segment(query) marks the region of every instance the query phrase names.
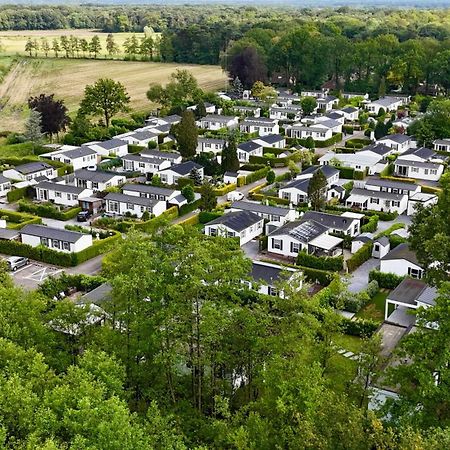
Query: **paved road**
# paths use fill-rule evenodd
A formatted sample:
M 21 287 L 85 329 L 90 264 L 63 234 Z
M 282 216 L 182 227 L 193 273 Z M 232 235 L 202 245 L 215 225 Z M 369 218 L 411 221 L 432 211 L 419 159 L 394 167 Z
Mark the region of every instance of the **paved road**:
M 368 283 L 368 275 L 371 270 L 378 268 L 379 264 L 379 260 L 377 259 L 371 258 L 355 270 L 351 275 L 349 279 L 349 288 L 350 292 L 354 292 L 355 293 L 359 292 L 363 290 L 367 287 Z

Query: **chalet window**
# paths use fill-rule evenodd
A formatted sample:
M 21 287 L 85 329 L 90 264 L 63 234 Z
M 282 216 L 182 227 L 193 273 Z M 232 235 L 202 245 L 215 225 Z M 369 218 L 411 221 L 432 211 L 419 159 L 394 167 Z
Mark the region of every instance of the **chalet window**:
M 230 238 L 231 237 L 235 237 L 235 233 L 231 231 L 227 231 L 226 233 L 226 237 Z M 245 236 L 245 229 L 243 232 L 243 236 Z
M 134 205 L 131 203 L 127 203 L 127 209 L 131 209 L 130 210 L 134 209 Z
M 372 204 L 379 204 L 379 199 L 377 198 L 371 198 L 370 201 Z
M 283 241 L 279 239 L 272 238 L 272 248 L 280 250 L 284 249 L 283 248 Z
M 409 274 L 412 278 L 421 279 L 423 275 L 423 271 L 421 269 L 417 269 L 410 267 L 408 267 L 408 276 Z
M 119 203 L 115 201 L 110 201 L 108 202 L 109 206 L 109 210 L 113 212 L 119 212 Z
M 49 245 L 48 239 L 44 237 L 41 237 L 40 240 L 41 245 L 48 247 Z
M 98 189 L 98 182 L 92 182 L 92 188 L 94 189 Z
M 424 174 L 427 175 L 428 175 L 429 171 L 429 169 L 424 169 Z
M 392 201 L 392 206 L 394 207 L 398 207 L 400 206 L 400 202 L 398 201 Z
M 437 175 L 437 169 L 430 169 L 430 174 L 433 175 Z
M 283 192 L 282 194 L 282 198 L 288 200 L 290 200 L 290 193 L 288 192 Z
M 300 249 L 300 243 L 296 242 L 291 242 L 290 249 L 292 254 L 293 253 L 299 253 Z
M 63 249 L 69 251 L 70 251 L 70 243 L 67 242 L 63 242 Z
M 215 228 L 210 228 L 209 231 L 209 235 L 212 236 L 217 236 L 217 229 Z
M 268 295 L 273 296 L 278 296 L 278 290 L 275 288 L 271 286 L 268 286 Z
M 52 241 L 52 246 L 53 248 L 57 248 L 60 249 L 61 247 L 61 243 L 62 245 L 61 241 L 54 239 Z
M 61 192 L 55 192 L 55 197 L 56 197 L 60 198 L 61 196 Z

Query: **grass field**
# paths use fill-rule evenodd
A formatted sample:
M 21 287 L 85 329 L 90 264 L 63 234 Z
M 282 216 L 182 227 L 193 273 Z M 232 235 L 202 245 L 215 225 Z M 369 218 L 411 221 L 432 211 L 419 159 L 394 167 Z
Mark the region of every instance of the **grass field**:
M 159 63 L 83 59 L 41 58 L 18 58 L 2 57 L 0 61 L 0 77 L 2 67 L 10 66 L 0 84 L 0 130 L 22 131 L 27 115 L 26 103 L 29 96 L 43 93 L 52 94 L 64 100 L 71 114 L 75 112 L 83 95 L 84 88 L 87 84 L 91 84 L 101 77 L 108 77 L 123 83 L 131 97 L 131 107 L 133 111 L 147 111 L 153 107 L 145 96 L 150 84 L 155 83 L 166 83 L 171 73 L 178 69 L 186 69 L 192 72 L 204 90 L 211 91 L 224 88 L 227 80 L 226 74 L 217 66 L 184 65 Z
M 379 292 L 373 298 L 362 310 L 357 313 L 357 317 L 365 319 L 370 319 L 382 322 L 384 320 L 385 302 L 388 295 L 390 291 L 384 289 Z
M 96 32 L 95 30 L 81 29 L 62 29 L 60 30 L 34 30 L 12 31 L 0 31 L 0 39 L 2 50 L 2 54 L 7 56 L 16 55 L 26 55 L 25 46 L 28 38 L 37 39 L 39 43 L 41 38 L 47 38 L 51 48 L 53 38 L 58 38 L 62 36 L 75 36 L 81 39 L 84 38 L 90 41 L 94 35 L 98 35 L 100 39 L 102 50 L 101 54 L 106 54 L 105 50 L 107 33 Z M 127 38 L 134 34 L 139 38 L 144 37 L 144 33 L 113 33 L 114 40 L 119 47 L 121 53 L 123 49 L 123 44 Z M 43 52 L 39 51 L 38 55 L 44 56 Z M 53 51 L 49 52 L 53 57 Z M 120 52 L 118 56 L 122 56 Z

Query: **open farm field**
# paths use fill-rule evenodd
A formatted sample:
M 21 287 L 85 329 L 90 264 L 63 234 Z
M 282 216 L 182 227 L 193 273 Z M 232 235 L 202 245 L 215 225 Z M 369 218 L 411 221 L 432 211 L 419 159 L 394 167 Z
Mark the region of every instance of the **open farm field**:
M 22 131 L 27 111 L 26 103 L 29 96 L 43 93 L 50 94 L 54 93 L 55 97 L 64 99 L 70 113 L 74 113 L 77 108 L 82 97 L 85 86 L 94 83 L 98 78 L 107 77 L 123 83 L 131 97 L 131 107 L 134 112 L 149 110 L 152 106 L 145 96 L 150 84 L 155 83 L 166 83 L 171 73 L 178 69 L 187 69 L 196 77 L 201 87 L 207 91 L 211 91 L 224 88 L 227 81 L 227 76 L 219 66 L 209 66 L 144 62 L 80 59 L 46 58 L 22 58 L 12 61 L 7 58 L 1 58 L 0 63 L 5 67 L 10 64 L 9 70 L 4 76 L 0 84 L 0 130 Z

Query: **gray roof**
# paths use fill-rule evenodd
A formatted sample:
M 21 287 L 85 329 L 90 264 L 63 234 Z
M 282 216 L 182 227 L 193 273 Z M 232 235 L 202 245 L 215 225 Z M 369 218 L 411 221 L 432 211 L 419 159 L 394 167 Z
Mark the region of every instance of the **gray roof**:
M 149 199 L 151 198 L 143 197 L 134 196 L 118 193 L 111 192 L 105 196 L 105 200 L 118 201 L 118 202 L 127 203 L 143 206 L 151 207 L 161 200 Z
M 257 213 L 284 216 L 288 214 L 290 210 L 287 208 L 274 206 L 264 205 L 259 203 L 255 203 L 246 201 L 237 201 L 231 204 L 231 209 L 238 209 Z
M 4 176 L 5 175 L 0 174 L 0 184 L 9 183 L 10 183 L 10 180 Z
M 124 191 L 129 191 L 152 194 L 170 196 L 176 191 L 173 189 L 165 188 L 161 187 L 143 184 L 125 184 L 122 189 Z
M 382 106 L 389 106 L 401 100 L 395 97 L 383 97 L 379 99 L 372 102 L 370 103 L 376 103 Z
M 325 226 L 328 228 L 338 229 L 343 230 L 347 230 L 356 219 L 341 216 L 332 214 L 315 211 L 307 211 L 302 215 L 302 220 L 312 220 Z
M 239 144 L 238 149 L 239 150 L 243 151 L 248 153 L 252 151 L 262 147 L 262 145 L 252 141 L 249 141 Z
M 343 114 L 337 111 L 333 111 L 331 112 L 326 114 L 325 116 L 333 120 L 334 121 L 338 120 L 336 119 L 341 119 L 343 116 Z
M 219 217 L 206 224 L 207 226 L 212 225 L 221 225 L 226 226 L 231 229 L 237 232 L 240 232 L 257 223 L 263 220 L 261 217 L 249 211 L 236 211 L 232 212 L 226 213 Z
M 410 136 L 402 134 L 394 134 L 390 135 L 387 135 L 379 139 L 379 141 L 387 140 L 391 140 L 397 143 L 402 144 L 411 140 L 412 139 Z
M 390 251 L 389 253 L 382 258 L 382 260 L 399 260 L 403 259 L 412 263 L 416 265 L 420 266 L 420 263 L 418 262 L 416 254 L 410 249 L 408 243 L 401 243 Z
M 382 143 L 374 143 L 363 148 L 361 151 L 370 151 L 376 154 L 381 156 L 385 156 L 392 152 L 392 148 L 391 148 L 386 145 Z
M 21 235 L 25 234 L 34 236 L 41 237 L 74 243 L 78 241 L 81 237 L 85 236 L 85 234 L 78 232 L 59 229 L 49 227 L 42 225 L 38 225 L 30 224 L 32 225 L 27 225 L 21 229 Z
M 74 176 L 76 179 L 87 180 L 95 182 L 100 182 L 102 183 L 110 181 L 114 176 L 121 176 L 118 174 L 104 172 L 96 170 L 97 171 L 90 171 L 85 169 L 81 169 L 74 172 Z
M 176 152 L 165 152 L 157 150 L 151 149 L 147 149 L 149 150 L 143 150 L 141 153 L 142 156 L 158 158 L 158 159 L 169 160 L 173 160 L 177 159 L 181 156 L 180 153 Z
M 400 194 L 388 192 L 378 191 L 365 189 L 353 188 L 350 194 L 351 195 L 359 195 L 361 196 L 375 198 L 391 200 L 401 201 L 406 194 Z
M 62 152 L 61 154 L 71 159 L 74 159 L 90 155 L 96 155 L 95 151 L 86 146 L 81 146 L 83 147 L 80 147 Z
M 59 183 L 54 183 L 50 181 L 42 181 L 34 186 L 34 188 L 37 188 L 51 190 L 59 192 L 63 192 L 77 195 L 83 192 L 84 188 L 77 187 L 77 186 L 61 184 Z
M 358 108 L 352 107 L 346 107 L 342 109 L 343 112 L 350 113 L 357 112 L 358 110 Z
M 153 164 L 160 165 L 163 161 L 164 160 L 158 158 L 142 156 L 141 154 L 126 154 L 128 155 L 124 155 L 121 159 L 124 161 L 132 161 L 141 162 L 149 164 Z
M 314 165 L 316 166 L 311 166 L 306 169 L 302 171 L 300 175 L 309 174 L 313 174 L 317 172 L 320 169 L 327 179 L 330 178 L 339 173 L 339 170 L 334 167 L 327 165 L 320 166 Z
M 384 247 L 388 247 L 386 246 L 390 245 L 390 242 L 388 238 L 389 237 L 383 236 L 379 238 L 377 238 L 375 242 L 376 242 L 383 246 Z
M 16 230 L 5 228 L 0 228 L 0 240 L 12 240 L 17 238 L 20 234 L 20 230 Z
M 405 182 L 386 179 L 382 179 L 374 177 L 368 177 L 366 181 L 366 185 L 398 189 L 410 191 L 414 191 L 418 189 L 418 185 L 411 183 Z
M 269 286 L 278 281 L 280 281 L 280 275 L 284 270 L 295 271 L 295 268 L 294 270 L 272 264 L 267 264 L 257 261 L 253 261 L 251 270 L 250 275 L 256 282 L 260 281 L 268 284 Z
M 288 189 L 292 188 L 297 189 L 303 192 L 307 193 L 310 181 L 310 178 L 306 179 L 295 180 L 282 187 L 281 189 Z
M 253 125 L 255 124 L 264 126 L 267 125 L 277 124 L 277 119 L 273 119 L 265 117 L 256 117 L 258 118 L 250 117 L 246 117 L 242 123 L 241 121 L 241 125 Z
M 209 121 L 226 123 L 230 121 L 235 120 L 235 116 L 226 116 L 222 115 L 208 114 L 208 115 L 201 119 L 201 121 Z
M 174 115 L 164 116 L 166 117 L 161 117 L 160 120 L 162 120 L 169 124 L 171 124 L 176 123 L 181 121 L 181 116 L 180 116 L 176 114 L 172 114 Z M 206 104 L 205 105 L 206 107 Z
M 403 303 L 414 305 L 416 305 L 417 300 L 418 300 L 427 287 L 426 283 L 420 280 L 408 278 L 405 278 L 388 296 L 389 300 L 397 301 Z
M 432 142 L 435 144 L 450 145 L 450 138 L 448 139 L 437 139 Z
M 174 165 L 168 168 L 163 170 L 164 171 L 170 170 L 180 175 L 188 175 L 194 168 L 199 170 L 203 168 L 203 166 L 192 161 L 186 161 L 186 162 Z
M 100 142 L 91 145 L 96 145 L 106 150 L 110 150 L 119 147 L 119 146 L 128 145 L 127 142 L 120 139 L 111 139 L 106 141 Z
M 224 145 L 226 141 L 223 139 L 215 138 L 211 138 L 199 136 L 198 138 L 198 142 L 218 144 L 220 144 Z
M 24 175 L 50 169 L 52 169 L 52 166 L 45 162 L 37 161 L 36 162 L 32 162 L 20 165 L 15 167 L 15 170 L 20 173 Z
M 159 133 L 155 133 L 152 129 L 148 130 L 137 131 L 131 134 L 130 137 L 134 137 L 135 139 L 142 140 L 151 139 L 157 136 L 158 134 Z
M 328 231 L 327 227 L 312 220 L 302 220 L 300 221 L 290 222 L 277 229 L 270 234 L 270 236 L 286 235 L 287 234 L 301 242 L 307 243 Z
M 435 300 L 438 294 L 436 288 L 428 286 L 425 287 L 425 288 L 417 299 L 417 301 L 423 303 L 433 306 L 435 305 Z
M 271 144 L 279 142 L 285 140 L 285 138 L 279 134 L 271 134 L 269 135 L 257 138 L 258 140 Z
M 92 303 L 96 304 L 100 304 L 107 300 L 111 299 L 112 293 L 112 288 L 111 284 L 107 283 L 100 284 L 101 285 L 89 292 L 80 297 L 78 301 L 79 304 L 88 304 Z
M 418 148 L 413 148 L 409 149 L 400 156 L 410 155 L 414 155 L 420 158 L 428 160 L 432 158 L 437 155 L 436 154 L 434 150 L 429 149 L 425 147 L 422 147 Z

